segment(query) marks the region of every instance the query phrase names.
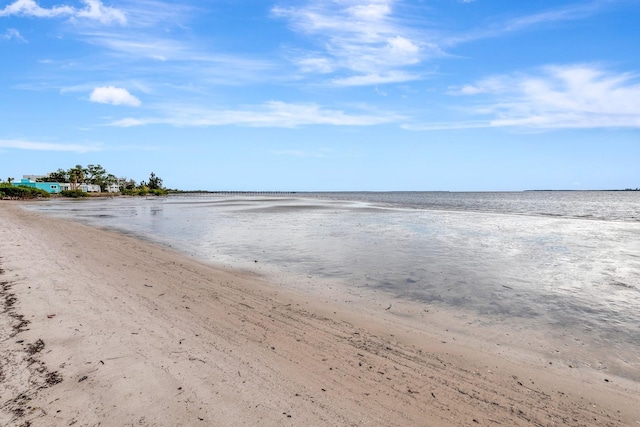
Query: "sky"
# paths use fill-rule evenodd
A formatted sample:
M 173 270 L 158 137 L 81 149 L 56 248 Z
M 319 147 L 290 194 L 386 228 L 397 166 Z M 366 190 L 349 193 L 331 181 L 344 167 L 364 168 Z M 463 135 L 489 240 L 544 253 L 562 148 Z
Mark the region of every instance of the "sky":
M 534 189 L 620 189 L 640 186 L 640 0 L 367 0 L 77 0 L 0 0 L 0 180 L 31 174 L 45 175 L 60 168 L 100 164 L 113 175 L 141 181 L 154 171 L 166 187 L 187 190 L 370 191 L 516 191 Z

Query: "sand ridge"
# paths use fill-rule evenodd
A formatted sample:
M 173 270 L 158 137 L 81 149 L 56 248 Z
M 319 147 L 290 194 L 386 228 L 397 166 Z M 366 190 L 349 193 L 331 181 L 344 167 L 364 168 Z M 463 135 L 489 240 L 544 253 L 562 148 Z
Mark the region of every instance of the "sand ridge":
M 113 426 L 136 425 L 160 426 L 297 425 L 469 426 L 473 425 L 536 426 L 630 426 L 639 423 L 638 388 L 612 381 L 604 382 L 571 374 L 559 376 L 522 361 L 498 359 L 458 344 L 443 345 L 438 335 L 411 329 L 364 312 L 352 311 L 279 288 L 256 275 L 213 266 L 131 237 L 25 211 L 16 202 L 1 202 L 0 207 L 0 262 L 4 304 L 1 310 L 0 424 L 13 426 L 102 425 Z

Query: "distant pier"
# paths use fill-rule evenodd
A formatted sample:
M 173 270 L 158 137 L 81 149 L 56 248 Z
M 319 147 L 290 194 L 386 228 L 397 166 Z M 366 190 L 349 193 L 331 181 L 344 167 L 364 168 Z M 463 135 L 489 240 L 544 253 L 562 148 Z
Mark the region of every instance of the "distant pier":
M 171 192 L 170 195 L 180 195 L 199 196 L 197 195 L 206 196 L 275 196 L 296 194 L 298 192 L 292 191 L 178 191 L 176 192 Z

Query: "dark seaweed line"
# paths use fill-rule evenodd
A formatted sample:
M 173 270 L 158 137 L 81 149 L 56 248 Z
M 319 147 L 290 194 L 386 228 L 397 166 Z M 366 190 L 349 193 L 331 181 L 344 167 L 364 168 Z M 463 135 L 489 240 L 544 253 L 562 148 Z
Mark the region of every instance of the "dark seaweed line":
M 42 390 L 62 382 L 62 375 L 57 371 L 49 371 L 46 365 L 36 356 L 45 348 L 45 342 L 39 338 L 35 343 L 23 345 L 21 352 L 25 353 L 20 362 L 20 368 L 28 369 L 31 373 L 30 377 L 40 379 L 33 386 L 21 392 L 17 396 L 10 398 L 4 402 L 0 403 L 0 410 L 8 412 L 12 415 L 12 422 L 21 421 L 20 427 L 27 427 L 31 426 L 31 420 L 24 420 L 28 412 L 34 414 L 29 405 L 33 398 Z M 11 290 L 13 285 L 7 281 L 0 281 L 0 301 L 2 308 L 0 315 L 5 315 L 12 319 L 11 324 L 11 330 L 3 341 L 7 341 L 14 338 L 22 332 L 26 331 L 29 323 L 22 314 L 17 313 L 15 309 L 17 298 Z M 4 370 L 4 366 L 0 363 L 0 384 L 7 380 Z M 4 270 L 0 267 L 0 277 L 4 274 Z M 15 343 L 23 343 L 23 340 L 19 340 Z M 39 415 L 44 416 L 44 412 Z

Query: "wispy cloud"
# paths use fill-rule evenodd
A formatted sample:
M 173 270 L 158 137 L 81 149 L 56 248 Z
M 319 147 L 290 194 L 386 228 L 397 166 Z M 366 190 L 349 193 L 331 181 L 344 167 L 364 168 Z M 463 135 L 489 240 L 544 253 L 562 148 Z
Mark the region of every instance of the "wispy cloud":
M 11 40 L 13 39 L 18 40 L 24 43 L 27 43 L 27 41 L 20 33 L 17 29 L 9 28 L 2 34 L 0 34 L 0 40 Z
M 87 31 L 82 34 L 89 43 L 103 47 L 112 55 L 125 58 L 131 61 L 150 60 L 164 63 L 163 68 L 171 70 L 170 62 L 198 63 L 199 67 L 193 67 L 188 70 L 190 76 L 205 74 L 212 76 L 221 75 L 235 76 L 236 80 L 242 80 L 244 75 L 263 72 L 267 69 L 273 68 L 273 63 L 266 59 L 253 59 L 230 54 L 216 53 L 200 47 L 194 44 L 190 44 L 176 38 L 136 31 L 120 31 L 116 32 L 102 31 Z
M 85 40 L 91 44 L 100 46 L 115 54 L 121 54 L 129 58 L 142 59 L 152 59 L 160 61 L 172 60 L 184 58 L 189 52 L 190 48 L 182 42 L 165 36 L 159 36 L 145 32 L 129 31 L 120 32 L 98 31 L 86 31 L 82 34 Z
M 640 128 L 640 85 L 637 75 L 626 73 L 612 73 L 596 67 L 580 65 L 554 66 L 545 68 L 540 76 L 506 77 L 507 81 L 514 80 L 515 86 L 510 90 L 505 86 L 499 93 L 501 101 L 488 107 L 487 111 L 495 113 L 496 117 L 492 122 L 492 126 L 522 126 L 546 128 L 587 128 L 610 127 L 629 127 Z
M 448 36 L 442 38 L 441 42 L 443 46 L 452 46 L 476 40 L 501 36 L 508 33 L 522 31 L 549 24 L 584 19 L 594 15 L 603 9 L 611 1 L 594 0 L 589 2 L 559 7 L 536 13 L 515 17 L 497 22 L 489 23 L 482 28 Z
M 500 31 L 516 31 L 543 24 L 566 21 L 578 20 L 591 16 L 599 11 L 605 3 L 600 0 L 566 6 L 512 19 L 499 26 Z
M 473 84 L 467 84 L 460 87 L 451 86 L 447 92 L 450 95 L 475 95 L 489 93 L 496 93 L 507 90 L 507 86 L 510 82 L 503 76 L 493 76 L 491 77 L 485 78 Z
M 112 7 L 106 6 L 99 0 L 82 0 L 85 6 L 84 8 L 76 8 L 71 6 L 65 5 L 54 6 L 50 8 L 41 7 L 35 0 L 17 0 L 0 10 L 0 16 L 22 16 L 42 18 L 46 18 L 67 17 L 73 19 L 85 19 L 97 21 L 106 24 L 116 23 L 124 25 L 127 21 L 125 14 L 121 11 Z
M 450 95 L 480 98 L 475 107 L 468 112 L 473 116 L 487 118 L 470 121 L 441 123 L 427 123 L 419 125 L 407 125 L 407 129 L 420 129 L 424 130 L 490 127 L 515 127 L 533 129 L 588 128 L 640 128 L 640 76 L 632 73 L 615 73 L 594 65 L 575 64 L 577 65 L 551 66 L 544 67 L 536 74 L 518 74 L 494 76 L 459 88 L 451 88 Z
M 309 49 L 292 49 L 290 56 L 301 72 L 310 75 L 316 74 L 325 75 L 327 83 L 338 86 L 359 86 L 406 82 L 424 78 L 417 70 L 417 66 L 428 60 L 449 55 L 444 51 L 457 45 L 483 38 L 498 37 L 510 33 L 523 31 L 552 23 L 582 19 L 592 16 L 600 11 L 610 2 L 601 0 L 561 7 L 505 20 L 490 22 L 479 29 L 447 34 L 438 31 L 436 24 L 422 22 L 419 29 L 406 17 L 402 18 L 397 11 L 403 3 L 398 0 L 348 0 L 334 1 L 308 0 L 304 5 L 296 7 L 274 7 L 271 12 L 276 18 L 286 19 L 293 30 L 312 41 L 316 47 Z M 476 0 L 459 0 L 463 3 L 471 3 Z
M 417 65 L 425 58 L 438 52 L 438 48 L 416 37 L 417 31 L 402 23 L 394 14 L 395 0 L 348 0 L 336 2 L 314 0 L 301 7 L 276 7 L 271 10 L 275 17 L 287 19 L 293 30 L 313 40 L 317 45 L 318 49 L 299 52 L 294 60 L 304 73 L 342 73 L 330 81 L 341 86 L 352 85 L 379 84 L 414 80 L 417 74 L 404 71 L 406 67 Z
M 136 97 L 132 95 L 125 89 L 112 86 L 107 86 L 105 87 L 98 87 L 93 90 L 90 96 L 90 100 L 93 102 L 115 105 L 125 105 L 137 107 L 141 105 L 141 101 Z
M 422 78 L 422 76 L 418 74 L 397 70 L 399 71 L 391 71 L 381 74 L 373 73 L 375 74 L 357 75 L 341 78 L 335 78 L 331 80 L 331 83 L 336 86 L 364 86 L 379 85 L 391 83 L 414 81 Z
M 0 148 L 9 149 L 14 149 L 34 151 L 51 151 L 74 152 L 80 153 L 102 151 L 101 146 L 96 144 L 71 144 L 30 141 L 19 139 L 0 139 Z
M 126 127 L 156 124 L 163 124 L 175 126 L 203 127 L 233 125 L 255 127 L 281 127 L 290 128 L 313 125 L 348 126 L 369 126 L 397 122 L 406 118 L 392 113 L 366 114 L 348 113 L 342 110 L 328 109 L 313 103 L 300 104 L 272 101 L 262 105 L 242 110 L 220 110 L 188 107 L 166 106 L 158 117 L 136 118 L 127 118 L 111 122 L 112 126 Z
M 174 28 L 183 28 L 188 25 L 188 22 L 193 14 L 201 11 L 198 6 L 181 1 L 141 0 L 125 0 L 119 3 L 119 8 L 127 17 L 127 23 L 129 27 L 138 28 L 152 28 L 161 27 L 166 31 L 170 31 Z

